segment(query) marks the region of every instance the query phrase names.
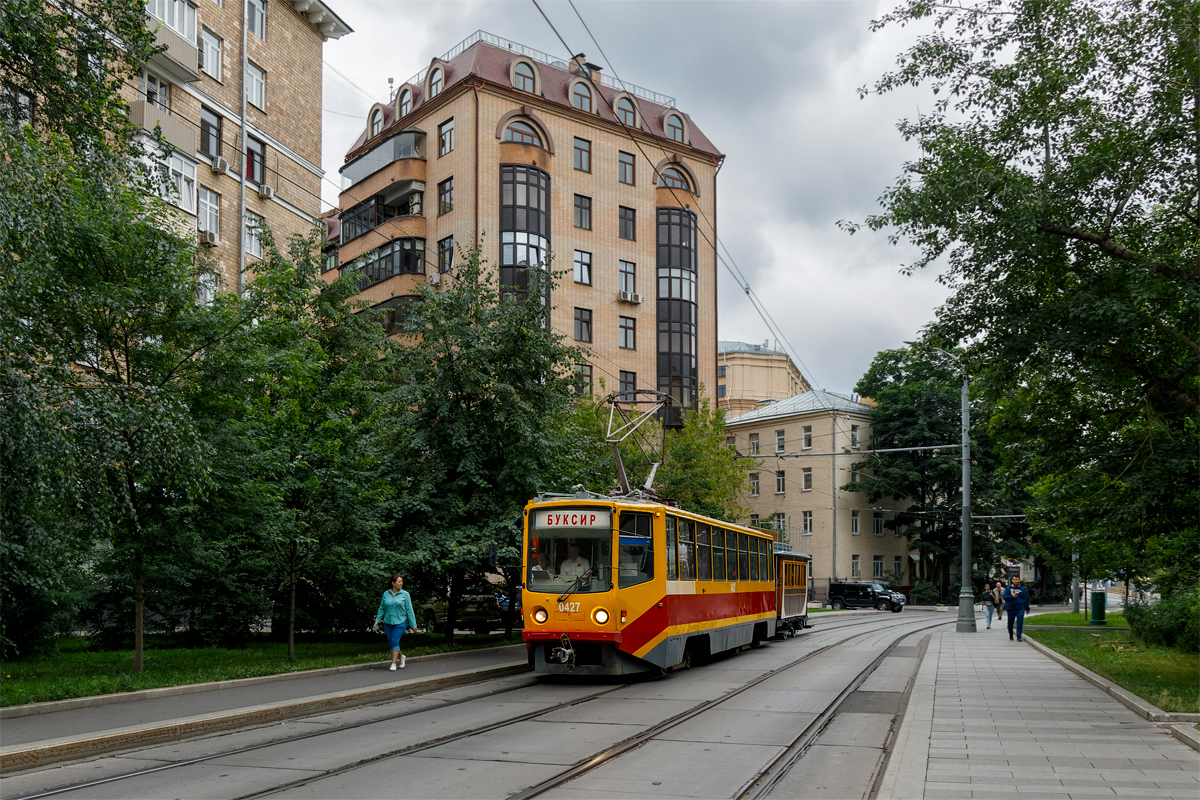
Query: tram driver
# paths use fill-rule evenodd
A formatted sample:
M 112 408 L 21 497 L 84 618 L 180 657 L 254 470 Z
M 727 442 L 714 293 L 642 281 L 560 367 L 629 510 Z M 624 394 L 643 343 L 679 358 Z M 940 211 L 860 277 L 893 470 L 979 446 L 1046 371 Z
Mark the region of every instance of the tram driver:
M 576 542 L 572 541 L 568 543 L 567 557 L 560 566 L 559 576 L 565 578 L 574 578 L 582 576 L 590 572 L 591 566 L 588 559 L 580 555 L 580 548 Z
M 548 578 L 550 575 L 550 560 L 548 556 L 545 552 L 538 552 L 536 556 L 536 562 L 530 570 L 534 573 L 534 577 Z

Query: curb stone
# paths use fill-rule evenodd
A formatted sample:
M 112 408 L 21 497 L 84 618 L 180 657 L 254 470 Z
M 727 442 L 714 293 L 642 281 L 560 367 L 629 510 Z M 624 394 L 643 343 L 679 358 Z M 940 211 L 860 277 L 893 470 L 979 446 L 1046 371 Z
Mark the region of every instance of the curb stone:
M 1102 690 L 1146 720 L 1157 723 L 1200 723 L 1200 714 L 1166 712 L 1068 658 L 1029 638 L 1025 641 L 1037 650 Z
M 931 637 L 912 683 L 907 705 L 899 729 L 895 735 L 885 770 L 875 795 L 876 800 L 904 800 L 923 796 L 928 768 L 930 739 L 932 734 L 935 689 L 940 658 L 942 631 L 934 631 Z
M 1195 750 L 1200 751 L 1200 731 L 1191 723 L 1184 723 L 1182 724 L 1168 724 L 1160 725 L 1160 727 L 1167 729 L 1173 736 L 1186 744 Z
M 377 668 L 389 659 L 384 658 L 376 661 L 310 670 L 287 672 L 246 678 L 162 687 L 151 689 L 25 704 L 0 708 L 0 720 L 17 718 L 56 712 L 195 693 L 228 689 L 265 683 L 325 676 Z M 409 657 L 411 663 L 460 654 L 498 652 L 511 647 L 525 647 L 523 642 L 518 644 Z

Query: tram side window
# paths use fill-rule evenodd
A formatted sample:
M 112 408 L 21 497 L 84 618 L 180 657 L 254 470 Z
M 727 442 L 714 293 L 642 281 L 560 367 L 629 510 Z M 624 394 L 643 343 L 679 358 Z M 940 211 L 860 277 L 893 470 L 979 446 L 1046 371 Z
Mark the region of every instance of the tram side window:
M 680 519 L 678 523 L 679 549 L 679 579 L 692 581 L 696 580 L 696 556 L 695 543 L 693 535 L 693 524 L 690 520 Z
M 707 581 L 712 580 L 711 548 L 711 532 L 710 525 L 701 522 L 697 527 L 697 579 Z
M 776 579 L 775 570 L 776 572 L 776 567 L 773 543 L 768 542 L 767 547 L 767 561 L 769 572 L 768 580 L 773 581 Z
M 748 541 L 749 549 L 750 571 L 750 580 L 755 581 L 760 580 L 760 545 L 762 540 L 760 538 L 751 536 Z
M 665 519 L 666 527 L 666 542 L 665 546 L 667 561 L 667 580 L 678 580 L 677 561 L 677 541 L 676 526 L 677 518 L 669 515 Z
M 767 557 L 767 541 L 764 539 L 758 539 L 758 554 L 760 569 L 760 579 L 764 581 L 769 580 L 769 569 Z
M 621 512 L 619 525 L 618 582 L 620 587 L 624 588 L 647 582 L 653 578 L 652 519 L 650 514 L 639 512 Z
M 712 532 L 712 558 L 713 562 L 712 569 L 714 581 L 726 581 L 725 552 L 725 530 L 713 527 Z
M 737 542 L 738 534 L 733 531 L 728 531 L 726 535 L 726 565 L 728 580 L 732 582 L 739 580 L 737 552 Z
M 742 580 L 750 580 L 748 550 L 748 537 L 746 533 L 739 533 L 738 538 L 738 546 L 739 574 Z

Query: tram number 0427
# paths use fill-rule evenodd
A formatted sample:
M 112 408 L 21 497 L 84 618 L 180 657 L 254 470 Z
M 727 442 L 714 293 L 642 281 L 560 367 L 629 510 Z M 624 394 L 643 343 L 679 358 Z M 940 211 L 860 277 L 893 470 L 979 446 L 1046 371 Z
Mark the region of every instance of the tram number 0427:
M 576 613 L 580 611 L 580 602 L 560 602 L 558 605 L 558 611 L 564 613 Z

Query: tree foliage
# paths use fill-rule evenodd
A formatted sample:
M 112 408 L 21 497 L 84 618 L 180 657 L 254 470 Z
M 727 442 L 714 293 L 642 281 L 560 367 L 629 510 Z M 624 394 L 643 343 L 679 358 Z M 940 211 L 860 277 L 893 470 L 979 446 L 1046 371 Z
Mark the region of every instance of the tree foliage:
M 866 223 L 917 243 L 921 254 L 908 270 L 937 265 L 953 292 L 928 334 L 936 342 L 970 341 L 977 392 L 994 410 L 992 428 L 1011 482 L 1033 493 L 1030 518 L 1035 534 L 1062 541 L 1059 551 L 1090 549 L 1136 574 L 1161 572 L 1167 584 L 1196 581 L 1200 560 L 1195 513 L 1199 496 L 1197 417 L 1200 410 L 1200 207 L 1200 4 L 1185 0 L 1044 0 L 938 4 L 913 0 L 875 23 L 881 27 L 931 19 L 935 29 L 899 58 L 898 67 L 874 84 L 876 93 L 916 84 L 931 87 L 938 99 L 929 114 L 899 124 L 902 135 L 920 142 L 921 154 L 881 198 L 884 211 Z
M 762 463 L 757 459 L 740 459 L 732 448 L 727 445 L 723 411 L 712 408 L 708 399 L 703 397 L 695 410 L 684 410 L 682 429 L 667 432 L 664 461 L 657 474 L 656 488 L 661 496 L 676 501 L 681 508 L 731 522 L 744 518 L 748 512 L 741 502 L 748 484 L 748 475 Z

